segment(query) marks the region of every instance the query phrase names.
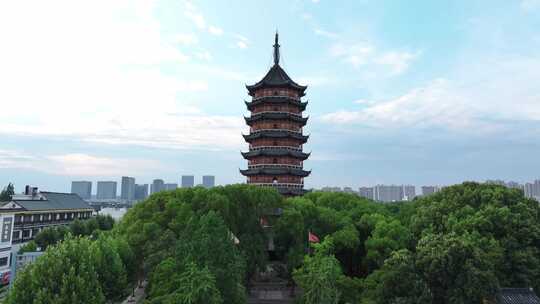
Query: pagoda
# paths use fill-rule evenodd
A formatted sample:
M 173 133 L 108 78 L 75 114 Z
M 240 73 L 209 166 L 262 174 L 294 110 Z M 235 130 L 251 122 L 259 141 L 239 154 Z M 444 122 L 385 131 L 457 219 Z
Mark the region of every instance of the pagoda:
M 309 136 L 303 134 L 303 128 L 309 118 L 301 116 L 308 103 L 302 101 L 307 86 L 299 85 L 291 79 L 279 64 L 280 56 L 278 37 L 276 32 L 273 56 L 274 64 L 262 80 L 253 85 L 247 85 L 248 94 L 252 97 L 252 101 L 245 103 L 251 115 L 245 118 L 246 124 L 251 127 L 249 134 L 243 136 L 249 147 L 249 152 L 242 152 L 242 156 L 248 161 L 248 169 L 240 170 L 241 174 L 247 177 L 247 184 L 275 187 L 282 194 L 288 196 L 301 195 L 305 193 L 304 186 L 304 180 L 311 172 L 303 170 L 303 162 L 311 154 L 303 152 L 303 146 L 307 141 Z

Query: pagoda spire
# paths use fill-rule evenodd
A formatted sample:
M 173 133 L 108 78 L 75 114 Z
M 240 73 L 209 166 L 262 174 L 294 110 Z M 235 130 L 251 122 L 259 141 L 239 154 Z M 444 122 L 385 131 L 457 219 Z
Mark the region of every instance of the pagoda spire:
M 280 56 L 279 49 L 280 46 L 278 42 L 278 33 L 276 30 L 275 39 L 275 44 L 273 45 L 274 49 L 274 63 L 275 65 L 279 65 Z

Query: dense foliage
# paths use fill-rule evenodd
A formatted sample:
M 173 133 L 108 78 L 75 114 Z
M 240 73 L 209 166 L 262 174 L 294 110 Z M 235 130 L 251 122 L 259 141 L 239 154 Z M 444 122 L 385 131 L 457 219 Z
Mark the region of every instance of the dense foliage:
M 539 203 L 524 197 L 521 191 L 500 186 L 472 183 L 465 183 L 446 188 L 439 193 L 410 202 L 387 204 L 377 204 L 351 195 L 334 193 L 312 193 L 300 198 L 288 200 L 286 209 L 278 224 L 281 248 L 287 260 L 297 263 L 302 252 L 290 249 L 304 246 L 308 229 L 334 243 L 327 255 L 338 259 L 347 279 L 337 279 L 341 303 L 480 303 L 491 296 L 499 287 L 532 287 L 540 291 L 540 238 Z M 306 296 L 316 289 L 319 293 L 321 288 L 304 284 L 308 288 Z M 309 264 L 304 261 L 301 269 L 309 273 Z M 305 303 L 311 303 L 311 299 L 304 297 Z
M 98 215 L 89 219 L 81 220 L 77 219 L 71 222 L 69 226 L 54 226 L 45 228 L 36 235 L 35 239 L 25 244 L 19 249 L 19 253 L 38 251 L 38 247 L 42 251 L 46 250 L 48 246 L 53 245 L 63 240 L 68 233 L 74 236 L 91 236 L 98 233 L 98 231 L 110 231 L 114 226 L 115 220 L 109 215 Z
M 10 183 L 1 191 L 0 192 L 0 202 L 6 202 L 11 200 L 12 196 L 13 195 L 15 194 L 14 189 L 14 187 L 12 183 Z
M 261 225 L 261 216 L 273 227 L 276 256 L 287 264 L 289 281 L 302 288 L 300 303 L 480 303 L 491 296 L 499 287 L 527 287 L 540 288 L 540 212 L 538 202 L 525 198 L 521 191 L 494 185 L 466 183 L 447 188 L 438 193 L 409 202 L 381 204 L 349 194 L 316 192 L 284 200 L 275 190 L 241 185 L 235 185 L 210 189 L 196 188 L 157 193 L 131 209 L 111 232 L 97 232 L 73 223 L 70 231 L 84 236 L 77 237 L 67 236 L 64 241 L 48 247 L 44 256 L 18 276 L 7 303 L 43 303 L 49 300 L 61 303 L 97 303 L 121 297 L 138 280 L 148 278 L 147 303 L 246 303 L 245 295 L 252 275 L 265 267 L 268 257 L 266 251 L 267 235 Z M 319 244 L 308 244 L 308 232 L 316 234 L 323 241 Z M 80 280 L 87 280 L 97 294 L 89 295 L 87 287 L 78 285 Z M 80 299 L 68 298 L 76 291 L 82 295 Z M 59 260 L 70 261 L 59 266 Z M 38 277 L 51 276 L 46 281 Z M 267 214 L 280 214 L 272 218 Z

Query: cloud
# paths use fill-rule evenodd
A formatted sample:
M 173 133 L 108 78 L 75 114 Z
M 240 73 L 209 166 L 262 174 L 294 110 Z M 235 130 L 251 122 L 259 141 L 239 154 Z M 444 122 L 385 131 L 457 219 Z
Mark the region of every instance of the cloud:
M 540 8 L 540 0 L 522 0 L 520 4 L 521 8 L 526 11 L 532 11 Z
M 69 1 L 34 3 L 30 9 L 24 2 L 3 2 L 0 6 L 0 34 L 4 41 L 0 58 L 0 84 L 0 108 L 13 108 L 13 111 L 0 111 L 0 138 L 4 135 L 44 137 L 115 144 L 127 144 L 178 149 L 232 149 L 241 146 L 241 137 L 239 131 L 244 127 L 240 117 L 232 116 L 209 115 L 191 100 L 195 94 L 209 91 L 208 72 L 200 78 L 205 66 L 192 63 L 191 58 L 181 52 L 175 47 L 179 42 L 195 44 L 197 40 L 192 34 L 162 36 L 159 24 L 151 13 L 153 2 L 144 0 L 128 2 L 97 0 L 80 4 Z M 162 65 L 183 70 L 184 74 L 165 73 Z M 210 59 L 211 55 L 203 50 L 193 56 L 204 60 Z M 168 114 L 172 111 L 182 111 L 183 107 L 190 110 L 174 117 Z M 32 23 L 25 22 L 20 16 L 31 18 Z M 230 72 L 227 77 L 240 77 Z M 220 70 L 213 65 L 213 71 Z M 198 73 L 190 73 L 192 68 Z
M 204 16 L 199 10 L 192 2 L 186 1 L 185 4 L 185 9 L 184 14 L 199 30 L 203 30 L 213 35 L 220 36 L 224 33 L 223 29 L 214 25 L 209 25 L 206 20 Z
M 244 49 L 248 47 L 247 43 L 243 41 L 237 41 L 236 44 L 237 47 L 241 49 Z
M 368 42 L 358 43 L 349 45 L 342 43 L 334 44 L 330 49 L 330 54 L 334 57 L 340 58 L 345 62 L 353 65 L 353 67 L 358 68 L 362 66 L 372 66 L 386 71 L 389 76 L 394 76 L 404 73 L 409 67 L 411 62 L 420 55 L 420 52 L 413 53 L 406 51 L 380 51 L 372 44 Z
M 242 49 L 244 49 L 248 47 L 249 39 L 246 37 L 242 35 L 238 34 L 233 34 L 233 36 L 236 40 L 235 47 Z
M 314 29 L 315 34 L 321 36 L 328 38 L 334 39 L 338 37 L 338 34 L 336 33 L 331 32 L 318 28 L 319 29 Z
M 185 45 L 194 45 L 198 43 L 198 37 L 193 34 L 178 34 L 175 36 L 175 40 L 179 43 Z
M 212 60 L 213 56 L 208 51 L 204 50 L 205 51 L 201 51 L 196 54 L 197 58 L 202 59 L 200 60 L 208 61 Z
M 355 110 L 342 110 L 322 115 L 322 121 L 340 125 L 361 125 L 386 130 L 409 129 L 425 129 L 436 128 L 448 130 L 462 134 L 504 134 L 509 133 L 515 135 L 521 132 L 524 125 L 529 125 L 528 135 L 540 133 L 537 127 L 529 128 L 540 124 L 540 92 L 534 81 L 540 78 L 540 58 L 529 57 L 505 58 L 492 58 L 474 63 L 470 63 L 455 72 L 454 79 L 436 79 L 420 87 L 414 88 L 396 98 L 366 102 L 360 102 L 362 108 Z
M 214 35 L 218 36 L 223 34 L 223 29 L 222 29 L 218 27 L 213 26 L 209 26 L 208 30 L 209 32 L 210 33 Z
M 148 159 L 128 158 L 130 157 L 115 158 L 105 157 L 79 153 L 44 155 L 40 154 L 30 155 L 18 150 L 0 150 L 0 168 L 7 169 L 22 169 L 42 172 L 53 175 L 74 176 L 109 176 L 114 177 L 127 174 L 134 175 L 139 175 L 144 174 L 151 170 L 167 170 L 159 161 Z

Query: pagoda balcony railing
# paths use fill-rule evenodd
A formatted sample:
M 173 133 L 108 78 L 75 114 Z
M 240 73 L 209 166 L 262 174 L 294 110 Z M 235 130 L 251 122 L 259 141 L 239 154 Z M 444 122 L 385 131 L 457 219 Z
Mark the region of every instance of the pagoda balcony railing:
M 303 189 L 304 185 L 303 182 L 301 183 L 248 183 L 251 185 L 263 186 L 274 187 L 279 187 L 294 188 Z
M 261 150 L 267 150 L 284 149 L 294 151 L 302 151 L 302 148 L 289 146 L 258 146 L 256 147 L 250 147 L 250 150 L 254 151 Z
M 284 111 L 264 111 L 260 112 L 252 112 L 251 118 L 252 117 L 256 115 L 265 114 L 280 114 L 280 113 L 292 115 L 296 116 L 300 118 L 303 118 L 301 113 L 297 113 Z
M 258 129 L 256 130 L 250 130 L 251 134 L 255 134 L 260 132 L 273 131 L 280 131 L 291 132 L 295 133 L 302 134 L 302 130 L 298 130 L 284 129 Z
M 270 168 L 287 168 L 302 169 L 303 167 L 302 165 L 298 165 L 282 164 L 255 164 L 253 165 L 248 165 L 248 168 L 251 169 L 259 168 L 263 167 Z
M 270 97 L 277 98 L 287 98 L 299 101 L 301 101 L 301 99 L 300 97 L 296 97 L 285 95 L 265 95 L 267 96 L 263 96 L 252 98 L 252 101 L 256 101 L 262 99 Z

